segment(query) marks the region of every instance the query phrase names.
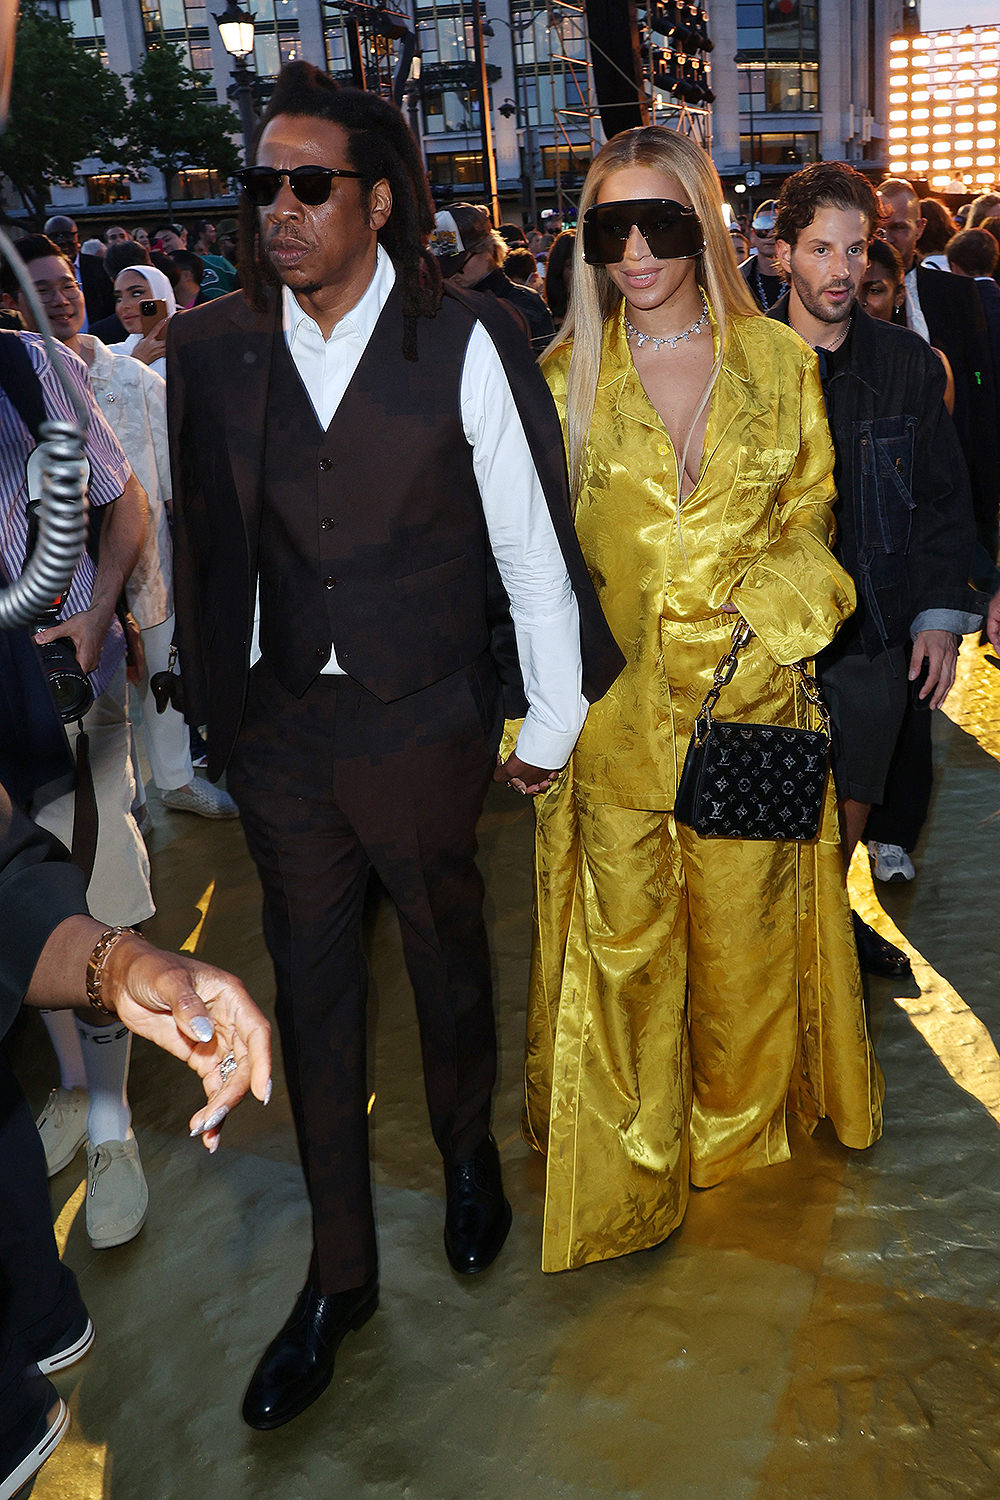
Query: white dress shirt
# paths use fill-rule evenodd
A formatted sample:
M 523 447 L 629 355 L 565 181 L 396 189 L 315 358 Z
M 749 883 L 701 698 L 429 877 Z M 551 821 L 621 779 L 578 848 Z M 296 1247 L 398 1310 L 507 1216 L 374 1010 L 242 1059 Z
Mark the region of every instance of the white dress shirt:
M 904 281 L 907 326 L 921 337 L 925 342 L 930 343 L 929 329 L 919 301 L 917 286 L 917 269 L 915 265 L 910 271 L 906 273 Z
M 477 322 L 470 336 L 461 377 L 460 405 L 464 431 L 470 445 L 490 543 L 508 596 L 529 710 L 517 741 L 517 754 L 527 763 L 548 769 L 564 766 L 582 729 L 588 706 L 581 690 L 582 671 L 578 606 L 502 362 L 484 326 Z M 380 247 L 374 276 L 360 302 L 338 322 L 327 340 L 287 287 L 283 291 L 283 324 L 288 349 L 322 428 L 327 430 L 351 381 L 396 279 L 392 262 Z M 334 647 L 324 673 L 342 673 Z M 251 661 L 259 655 L 256 621 Z M 358 440 L 377 441 L 378 434 L 364 433 Z

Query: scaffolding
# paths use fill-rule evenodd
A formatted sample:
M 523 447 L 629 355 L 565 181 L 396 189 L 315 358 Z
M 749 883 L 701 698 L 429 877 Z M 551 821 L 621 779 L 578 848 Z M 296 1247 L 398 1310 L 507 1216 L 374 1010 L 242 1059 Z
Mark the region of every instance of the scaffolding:
M 584 0 L 543 0 L 548 14 L 550 34 L 556 36 L 561 44 L 560 51 L 551 50 L 553 109 L 557 132 L 564 136 L 571 153 L 572 148 L 565 121 L 586 120 L 593 154 L 596 134 L 594 121 L 600 119 L 601 110 L 593 96 L 592 74 L 587 60 L 594 45 L 588 33 Z M 643 123 L 661 124 L 693 137 L 711 156 L 711 111 L 709 106 L 697 106 L 674 100 L 657 89 L 652 79 L 651 48 L 647 45 L 636 61 L 642 68 L 642 82 L 636 93 Z M 564 196 L 561 183 L 560 152 L 556 150 L 556 205 L 562 206 Z M 574 43 L 583 40 L 583 61 L 571 55 L 566 44 L 568 31 Z M 556 63 L 561 65 L 562 105 L 556 103 Z M 567 77 L 580 104 L 568 105 Z M 620 72 L 614 62 L 604 54 L 608 62 Z M 639 6 L 639 10 L 649 11 L 651 7 Z M 635 104 L 617 106 L 632 109 Z M 635 81 L 622 73 L 630 84 Z

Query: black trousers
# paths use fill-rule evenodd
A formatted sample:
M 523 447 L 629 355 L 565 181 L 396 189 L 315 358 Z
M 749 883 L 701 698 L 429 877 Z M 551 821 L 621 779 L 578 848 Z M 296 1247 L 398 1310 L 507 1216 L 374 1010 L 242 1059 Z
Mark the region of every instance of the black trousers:
M 865 839 L 902 846 L 909 853 L 915 848 L 928 813 L 933 786 L 932 713 L 925 707 L 916 707 L 912 690 L 890 768 L 881 805 L 873 807 L 865 831 Z
M 70 1327 L 82 1308 L 75 1275 L 60 1263 L 53 1231 L 44 1152 L 29 1106 L 0 1044 L 0 1434 L 10 1432 L 29 1412 L 33 1394 L 25 1381 L 26 1370 Z
M 348 677 L 319 676 L 300 699 L 288 692 L 263 660 L 253 668 L 246 713 L 227 776 L 264 889 L 264 930 L 277 979 L 276 1011 L 298 1141 L 313 1216 L 314 1262 L 324 1295 L 358 1286 L 376 1271 L 377 1257 L 369 1171 L 366 1062 L 366 968 L 362 945 L 362 908 L 368 873 L 374 867 L 398 912 L 407 969 L 415 992 L 431 1131 L 446 1162 L 467 1160 L 487 1136 L 496 1070 L 496 1033 L 475 832 L 496 760 L 502 725 L 501 698 L 493 664 L 488 658 L 400 701 L 386 704 Z

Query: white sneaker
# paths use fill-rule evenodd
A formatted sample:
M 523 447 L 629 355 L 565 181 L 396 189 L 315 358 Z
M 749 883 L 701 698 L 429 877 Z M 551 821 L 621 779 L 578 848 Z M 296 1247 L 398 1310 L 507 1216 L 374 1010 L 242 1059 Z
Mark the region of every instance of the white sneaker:
M 884 883 L 902 883 L 912 881 L 915 877 L 915 868 L 906 851 L 900 846 L 873 841 L 869 841 L 868 848 L 875 878 Z
M 23 1436 L 13 1452 L 5 1453 L 0 1450 L 0 1500 L 14 1500 L 43 1465 L 65 1435 L 70 1425 L 70 1414 L 66 1404 L 46 1380 L 42 1396 L 43 1408 L 32 1430 Z
M 48 1177 L 54 1176 L 70 1163 L 87 1137 L 87 1124 L 89 1097 L 87 1089 L 78 1087 L 70 1090 L 60 1086 L 51 1091 L 48 1101 L 36 1121 L 45 1152 Z
M 138 1234 L 145 1222 L 148 1206 L 148 1190 L 140 1161 L 137 1141 L 134 1137 L 125 1141 L 107 1141 L 97 1145 L 87 1142 L 87 1164 L 86 1227 L 92 1246 L 97 1249 L 114 1247 L 128 1242 Z
M 167 808 L 192 812 L 208 818 L 219 819 L 235 818 L 239 815 L 237 805 L 225 790 L 202 778 L 196 777 L 189 786 L 160 793 L 162 800 Z

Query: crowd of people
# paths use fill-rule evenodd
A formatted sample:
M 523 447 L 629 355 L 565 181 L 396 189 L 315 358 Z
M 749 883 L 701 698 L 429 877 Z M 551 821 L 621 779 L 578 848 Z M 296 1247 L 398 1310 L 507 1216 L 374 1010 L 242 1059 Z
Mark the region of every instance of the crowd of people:
M 457 1274 L 482 1272 L 501 1252 L 512 1221 L 490 1123 L 497 1046 L 475 829 L 491 781 L 536 799 L 536 900 L 527 1017 L 525 1139 L 547 1158 L 541 1267 L 554 1272 L 661 1243 L 683 1219 L 690 1189 L 789 1158 L 789 1122 L 831 1121 L 844 1145 L 867 1148 L 882 1132 L 883 1082 L 866 1024 L 861 974 L 902 977 L 909 961 L 850 911 L 845 872 L 863 840 L 879 881 L 908 880 L 931 793 L 930 714 L 948 696 L 962 636 L 1000 638 L 997 516 L 1000 505 L 1000 197 L 975 199 L 962 227 L 943 204 L 835 161 L 804 167 L 742 225 L 728 226 L 712 161 L 690 138 L 657 125 L 623 132 L 598 152 L 581 191 L 576 228 L 499 225 L 475 203 L 434 211 L 417 145 L 397 108 L 296 62 L 281 73 L 241 180 L 240 254 L 203 222 L 189 250 L 181 227 L 110 231 L 88 250 L 64 217 L 19 244 L 74 388 L 89 407 L 91 540 L 57 620 L 34 634 L 39 647 L 70 642 L 87 699 L 64 718 L 71 751 L 87 748 L 99 820 L 89 859 L 80 857 L 81 792 L 54 778 L 29 788 L 4 826 L 48 831 L 84 866 L 93 970 L 153 912 L 134 727 L 168 808 L 241 820 L 262 887 L 286 1080 L 312 1214 L 313 1250 L 301 1295 L 251 1375 L 242 1415 L 257 1430 L 283 1426 L 329 1385 L 339 1344 L 378 1308 L 378 1253 L 369 1173 L 362 903 L 372 869 L 396 908 L 419 1018 L 430 1125 L 445 1167 L 445 1256 Z M 61 1077 L 36 1126 L 50 1176 L 87 1146 L 87 1234 L 98 1249 L 138 1235 L 149 1203 L 126 1092 L 132 1029 L 128 1005 L 84 1008 L 35 953 L 17 993 L 42 1009 Z M 6 280 L 3 306 L 26 332 L 0 363 L 0 562 L 15 578 L 30 546 L 31 463 L 39 415 L 71 411 L 24 292 Z M 710 736 L 715 705 L 723 723 L 818 733 L 831 762 L 807 833 L 754 830 L 750 815 L 796 823 L 803 798 L 795 749 L 719 765 L 692 795 L 694 757 Z M 43 1374 L 82 1356 L 93 1334 L 77 1294 L 53 1272 L 45 1324 Z M 51 1391 L 34 1389 L 17 1432 L 22 1467 L 55 1431 Z M 196 776 L 189 729 L 205 734 L 208 778 Z M 196 1122 L 217 1145 L 229 1100 Z M 731 821 L 710 837 L 694 808 Z

